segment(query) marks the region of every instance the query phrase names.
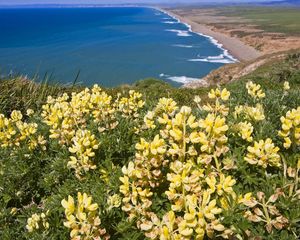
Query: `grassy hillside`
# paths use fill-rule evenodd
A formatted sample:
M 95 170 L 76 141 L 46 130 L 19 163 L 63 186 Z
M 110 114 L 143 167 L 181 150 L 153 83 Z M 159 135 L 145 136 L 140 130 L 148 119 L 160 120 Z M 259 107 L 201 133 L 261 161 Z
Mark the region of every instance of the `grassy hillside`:
M 20 78 L 4 79 L 0 81 L 0 141 L 0 239 L 133 239 L 300 239 L 300 186 L 299 182 L 300 164 L 300 86 L 299 55 L 290 55 L 279 62 L 269 62 L 262 65 L 253 72 L 234 82 L 208 88 L 190 89 L 176 89 L 165 83 L 154 79 L 141 81 L 132 86 L 122 86 L 111 89 L 102 89 L 97 86 L 89 89 L 79 86 L 65 87 L 34 83 Z
M 277 7 L 229 7 L 227 8 L 218 9 L 220 10 L 218 14 L 222 15 L 227 16 L 239 17 L 247 23 L 257 25 L 259 29 L 265 30 L 267 32 L 273 32 L 284 33 L 290 35 L 298 35 L 299 37 L 300 31 L 300 19 L 299 8 Z

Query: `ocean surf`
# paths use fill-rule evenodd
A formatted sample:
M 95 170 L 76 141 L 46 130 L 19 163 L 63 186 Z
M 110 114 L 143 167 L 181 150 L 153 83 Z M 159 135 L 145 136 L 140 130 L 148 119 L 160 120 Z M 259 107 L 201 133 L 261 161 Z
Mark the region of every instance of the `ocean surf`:
M 192 32 L 190 27 L 159 9 L 135 7 L 85 8 L 80 8 L 40 8 L 0 9 L 0 64 L 1 74 L 22 74 L 31 77 L 39 75 L 38 79 L 42 79 L 46 76 L 51 76 L 50 81 L 62 83 L 71 83 L 76 79 L 84 85 L 88 86 L 96 83 L 109 87 L 124 84 L 130 84 L 138 80 L 148 78 L 158 78 L 179 86 L 184 83 L 200 79 L 211 71 L 227 63 L 231 63 L 236 60 L 211 37 Z

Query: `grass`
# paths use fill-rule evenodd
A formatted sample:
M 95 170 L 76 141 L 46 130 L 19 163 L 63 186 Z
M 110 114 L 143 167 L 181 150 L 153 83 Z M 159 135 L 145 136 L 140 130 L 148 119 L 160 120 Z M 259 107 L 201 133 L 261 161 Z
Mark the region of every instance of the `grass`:
M 224 8 L 218 8 L 218 15 L 220 14 L 225 16 L 234 17 L 240 17 L 248 23 L 257 25 L 259 28 L 268 32 L 275 32 L 287 34 L 292 35 L 300 35 L 300 12 L 299 8 L 275 7 L 228 7 Z
M 49 95 L 56 96 L 63 92 L 68 92 L 68 93 L 81 88 L 76 86 L 65 86 L 57 84 L 49 84 L 46 82 L 37 83 L 33 81 L 27 79 L 22 76 L 13 76 L 1 79 L 0 80 L 0 111 L 5 112 L 9 112 L 12 108 L 21 109 L 27 109 L 29 108 L 36 109 L 41 106 Z

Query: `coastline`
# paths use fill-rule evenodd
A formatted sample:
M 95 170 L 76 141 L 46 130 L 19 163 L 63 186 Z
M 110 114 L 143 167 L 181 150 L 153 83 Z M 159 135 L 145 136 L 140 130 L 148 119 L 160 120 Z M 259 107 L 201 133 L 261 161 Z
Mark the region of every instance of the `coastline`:
M 263 55 L 251 46 L 247 45 L 238 39 L 227 35 L 223 33 L 217 32 L 210 29 L 207 25 L 194 22 L 185 16 L 181 16 L 177 14 L 172 12 L 172 10 L 168 10 L 156 7 L 155 9 L 162 12 L 179 21 L 189 27 L 190 31 L 191 31 L 205 37 L 207 37 L 218 47 L 224 51 L 224 55 L 236 62 L 236 60 L 243 62 L 251 61 Z

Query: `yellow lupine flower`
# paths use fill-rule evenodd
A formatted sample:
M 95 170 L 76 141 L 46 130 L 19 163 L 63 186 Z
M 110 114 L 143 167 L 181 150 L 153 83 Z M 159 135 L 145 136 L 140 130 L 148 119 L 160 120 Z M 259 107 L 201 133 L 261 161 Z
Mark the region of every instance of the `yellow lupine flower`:
M 142 137 L 136 145 L 135 159 L 122 168 L 123 176 L 119 178 L 121 183 L 120 190 L 122 197 L 122 210 L 128 214 L 129 219 L 137 218 L 137 225 L 145 234 L 146 238 L 157 239 L 201 239 L 214 236 L 216 232 L 222 232 L 226 230 L 221 221 L 224 204 L 221 204 L 223 195 L 229 194 L 236 197 L 233 188 L 235 181 L 231 176 L 221 175 L 220 171 L 223 165 L 221 156 L 228 151 L 226 134 L 228 127 L 224 113 L 226 106 L 221 106 L 218 101 L 228 101 L 230 93 L 226 90 L 217 90 L 210 92 L 216 100 L 216 106 L 212 106 L 212 111 L 201 120 L 192 114 L 192 109 L 184 106 L 169 113 L 158 106 L 147 113 L 144 122 L 147 128 L 154 124 L 159 133 L 150 142 Z M 164 193 L 170 203 L 171 211 L 163 216 L 161 220 L 151 211 L 152 199 L 154 195 L 154 188 L 168 184 L 168 188 Z M 211 168 L 208 160 L 216 157 L 220 160 L 220 166 Z M 162 102 L 169 102 L 165 98 Z M 227 202 L 226 208 L 230 207 Z
M 225 177 L 225 175 L 221 173 L 220 176 L 220 181 L 218 185 L 217 183 L 217 191 L 218 195 L 222 196 L 224 192 L 229 194 L 233 194 L 234 192 L 232 186 L 235 185 L 236 181 L 236 180 L 231 177 L 233 176 L 229 176 Z
M 286 91 L 290 90 L 290 86 L 288 81 L 285 81 L 283 87 L 284 90 Z
M 11 114 L 11 120 L 14 122 L 21 121 L 23 117 L 21 112 L 16 110 L 13 110 Z
M 256 84 L 251 81 L 249 81 L 248 83 L 247 81 L 246 87 L 248 91 L 248 94 L 255 99 L 260 99 L 265 97 L 265 94 L 261 88 L 262 87 L 258 84 Z
M 12 147 L 14 150 L 18 147 L 25 146 L 31 151 L 35 150 L 39 145 L 45 145 L 44 142 L 40 141 L 39 135 L 37 133 L 38 127 L 37 123 L 31 123 L 23 122 L 22 119 L 23 117 L 20 111 L 14 110 L 11 114 L 11 118 L 7 118 L 2 114 L 0 114 L 0 146 L 4 148 L 8 147 Z M 44 146 L 42 146 L 42 149 L 45 149 Z
M 221 94 L 221 98 L 223 101 L 227 101 L 228 100 L 230 96 L 230 93 L 226 88 L 222 90 Z
M 68 167 L 75 169 L 76 175 L 79 179 L 83 172 L 84 171 L 88 171 L 91 169 L 95 169 L 96 167 L 91 160 L 91 158 L 95 156 L 95 154 L 94 150 L 98 149 L 99 145 L 94 135 L 88 130 L 86 130 L 80 129 L 76 131 L 76 134 L 72 139 L 73 144 L 69 149 L 70 152 L 76 155 L 77 156 L 71 156 L 70 159 L 71 159 L 68 163 Z
M 65 213 L 66 215 L 70 215 L 74 213 L 75 209 L 75 206 L 73 197 L 69 195 L 68 198 L 68 200 L 63 199 L 61 202 L 62 205 L 65 209 Z
M 239 133 L 238 133 L 242 138 L 243 139 L 249 142 L 252 142 L 253 141 L 253 137 L 251 136 L 253 132 L 254 129 L 251 123 L 247 122 L 240 122 L 237 126 Z
M 120 195 L 116 194 L 113 195 L 108 197 L 107 202 L 108 206 L 109 206 L 108 210 L 113 209 L 111 208 L 116 208 L 120 207 L 121 203 L 122 203 L 122 199 L 121 199 Z
M 254 142 L 254 146 L 250 146 L 247 148 L 248 152 L 245 158 L 244 158 L 248 163 L 252 164 L 256 164 L 265 168 L 269 165 L 271 166 L 280 167 L 281 165 L 280 159 L 280 155 L 278 154 L 279 148 L 274 145 L 271 139 L 267 138 L 269 139 L 263 140 L 258 141 L 260 142 Z
M 122 112 L 123 117 L 130 117 L 137 118 L 139 115 L 139 110 L 143 107 L 145 103 L 142 99 L 142 94 L 133 90 L 130 90 L 129 93 L 129 97 L 122 97 L 119 101 L 118 99 L 117 105 L 118 109 Z
M 27 223 L 26 228 L 28 232 L 31 232 L 39 230 L 44 230 L 42 231 L 49 229 L 50 226 L 46 218 L 49 212 L 48 210 L 45 215 L 45 213 L 37 214 L 36 213 L 31 216 L 31 217 L 27 219 Z
M 201 102 L 201 97 L 197 95 L 195 96 L 193 101 L 198 104 Z
M 80 239 L 81 237 L 84 239 L 92 239 L 101 238 L 102 236 L 107 237 L 105 229 L 100 228 L 101 221 L 96 211 L 98 208 L 98 203 L 92 203 L 92 197 L 84 193 L 78 192 L 77 197 L 77 201 L 76 205 L 72 196 L 68 196 L 68 200 L 63 199 L 61 202 L 62 205 L 65 209 L 65 213 L 66 221 L 64 222 L 64 226 L 71 229 L 70 236 L 73 239 Z
M 33 115 L 34 114 L 34 110 L 30 109 L 27 109 L 26 111 L 26 115 L 29 116 Z
M 228 100 L 230 96 L 230 93 L 226 88 L 221 91 L 220 89 L 211 89 L 211 90 L 208 95 L 209 98 L 212 99 L 220 98 L 224 101 L 227 101 Z
M 246 119 L 252 120 L 255 121 L 261 121 L 265 119 L 264 110 L 262 105 L 257 103 L 255 107 L 245 106 L 237 106 L 236 105 L 234 114 L 235 118 L 236 118 L 241 115 L 244 115 Z
M 166 151 L 166 147 L 165 142 L 164 140 L 159 138 L 159 135 L 156 135 L 154 139 L 150 144 L 150 150 L 151 154 L 155 155 L 158 154 L 164 154 Z
M 284 146 L 286 149 L 290 148 L 293 143 L 298 146 L 300 145 L 300 107 L 296 108 L 298 109 L 291 109 L 293 110 L 286 112 L 286 116 L 282 116 L 281 119 L 282 129 L 278 132 L 279 136 L 283 138 L 285 142 L 284 141 Z

